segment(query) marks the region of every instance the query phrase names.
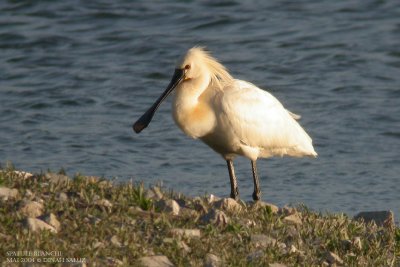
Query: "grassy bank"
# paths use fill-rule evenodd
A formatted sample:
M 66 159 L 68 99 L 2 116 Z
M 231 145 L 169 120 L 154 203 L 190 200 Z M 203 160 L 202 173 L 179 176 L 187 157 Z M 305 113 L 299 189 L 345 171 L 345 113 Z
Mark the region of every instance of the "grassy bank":
M 145 263 L 155 255 L 163 255 L 175 266 L 229 266 L 278 266 L 327 266 L 332 265 L 357 266 L 400 266 L 400 229 L 393 227 L 387 227 L 355 221 L 343 214 L 318 214 L 303 207 L 278 209 L 265 203 L 254 204 L 240 202 L 235 204 L 227 200 L 220 200 L 209 197 L 190 198 L 155 188 L 147 190 L 138 184 L 114 184 L 106 180 L 79 175 L 69 178 L 61 174 L 36 174 L 32 176 L 9 169 L 0 171 L 0 188 L 9 189 L 10 195 L 0 199 L 0 261 L 6 266 L 19 266 L 22 261 L 33 261 L 42 267 L 44 261 L 57 262 L 61 265 L 70 266 L 66 261 L 75 261 L 75 266 L 98 266 L 138 266 Z M 40 227 L 34 227 L 28 218 L 36 218 L 50 226 L 44 230 Z

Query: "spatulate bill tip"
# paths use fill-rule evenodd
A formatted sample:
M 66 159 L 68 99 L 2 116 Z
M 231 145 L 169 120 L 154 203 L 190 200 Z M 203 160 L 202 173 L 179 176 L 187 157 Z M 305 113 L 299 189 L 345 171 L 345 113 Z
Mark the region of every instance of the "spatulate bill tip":
M 136 122 L 138 123 L 133 124 L 132 129 L 133 127 L 134 132 L 138 134 L 139 133 L 145 128 L 146 128 L 146 125 Z

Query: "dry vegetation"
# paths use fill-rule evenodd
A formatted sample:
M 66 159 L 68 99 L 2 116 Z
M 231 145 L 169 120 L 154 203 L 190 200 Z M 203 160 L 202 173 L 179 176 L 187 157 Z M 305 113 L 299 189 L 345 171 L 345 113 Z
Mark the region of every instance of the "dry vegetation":
M 268 264 L 278 263 L 288 266 L 327 266 L 331 265 L 356 266 L 400 266 L 400 229 L 393 227 L 379 227 L 373 223 L 367 224 L 352 219 L 343 214 L 320 214 L 309 210 L 303 206 L 292 208 L 285 207 L 276 211 L 273 205 L 257 205 L 241 202 L 235 207 L 216 207 L 215 202 L 206 197 L 190 198 L 171 192 L 159 192 L 155 189 L 145 190 L 141 184 L 118 184 L 101 179 L 79 175 L 69 179 L 61 174 L 39 174 L 27 177 L 11 168 L 0 171 L 0 187 L 19 190 L 16 196 L 0 199 L 0 261 L 6 266 L 19 266 L 20 263 L 10 263 L 10 251 L 60 251 L 63 258 L 84 258 L 88 266 L 139 266 L 143 256 L 164 255 L 176 266 L 202 266 L 206 263 L 210 266 L 268 266 Z M 27 224 L 27 215 L 21 207 L 29 201 L 43 204 L 42 217 L 53 213 L 60 224 L 54 234 L 51 230 L 33 231 Z M 179 215 L 174 215 L 160 205 L 160 198 L 176 200 L 180 207 Z M 175 229 L 197 229 L 183 236 Z M 293 221 L 284 218 L 295 217 Z M 212 211 L 218 214 L 213 217 Z

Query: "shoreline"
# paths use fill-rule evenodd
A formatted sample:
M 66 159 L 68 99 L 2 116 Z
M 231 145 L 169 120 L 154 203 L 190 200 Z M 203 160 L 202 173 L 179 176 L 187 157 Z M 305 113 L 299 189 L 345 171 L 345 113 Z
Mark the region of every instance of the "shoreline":
M 45 263 L 63 266 L 107 266 L 151 266 L 157 263 L 161 266 L 268 266 L 316 265 L 375 266 L 399 266 L 400 262 L 400 228 L 394 224 L 393 214 L 388 211 L 378 214 L 361 214 L 358 221 L 343 214 L 322 214 L 311 211 L 306 206 L 290 207 L 279 207 L 262 201 L 255 203 L 216 197 L 212 195 L 201 197 L 189 197 L 156 187 L 144 188 L 143 184 L 117 183 L 95 177 L 79 175 L 71 178 L 63 174 L 51 173 L 33 174 L 9 169 L 0 170 L 0 262 L 8 266 L 17 266 L 25 260 L 34 264 Z

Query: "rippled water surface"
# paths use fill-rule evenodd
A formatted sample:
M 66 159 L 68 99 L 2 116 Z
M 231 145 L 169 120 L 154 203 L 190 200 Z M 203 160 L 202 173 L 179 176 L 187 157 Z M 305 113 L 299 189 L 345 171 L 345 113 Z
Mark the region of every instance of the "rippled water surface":
M 49 169 L 58 170 L 62 167 L 71 175 L 75 173 L 140 180 L 152 185 L 159 181 L 173 190 L 192 195 L 208 193 L 225 196 L 229 193 L 229 180 L 224 160 L 199 141 L 191 140 L 178 130 L 170 115 L 170 100 L 163 104 L 149 128 L 139 135 L 133 133 L 131 125 L 161 93 L 168 83 L 178 57 L 193 45 L 204 45 L 227 66 L 235 77 L 250 81 L 274 94 L 289 109 L 302 115 L 301 123 L 313 139 L 319 157 L 315 159 L 278 158 L 259 161 L 263 198 L 279 205 L 300 202 L 320 211 L 341 211 L 353 214 L 361 210 L 392 209 L 400 217 L 400 4 L 398 0 L 377 1 L 260 1 L 0 1 L 0 163 L 12 161 L 17 168 L 37 172 Z M 250 200 L 252 191 L 251 167 L 247 159 L 237 159 L 236 167 L 242 198 Z

